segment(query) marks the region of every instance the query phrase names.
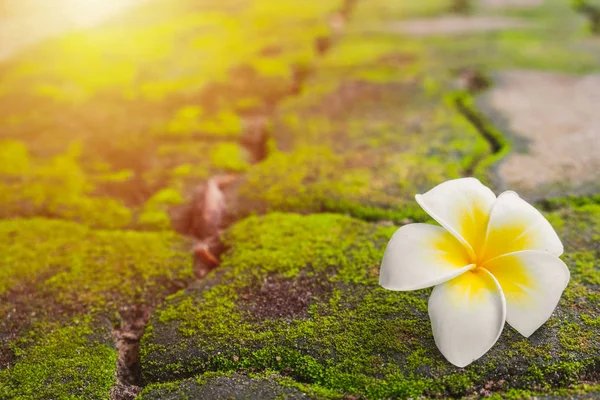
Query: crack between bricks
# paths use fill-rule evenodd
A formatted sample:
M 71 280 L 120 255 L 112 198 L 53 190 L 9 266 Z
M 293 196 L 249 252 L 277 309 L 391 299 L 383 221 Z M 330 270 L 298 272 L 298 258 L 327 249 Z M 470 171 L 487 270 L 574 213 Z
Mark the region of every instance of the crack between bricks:
M 218 267 L 221 256 L 226 249 L 221 239 L 222 232 L 236 221 L 232 219 L 227 220 L 227 200 L 223 190 L 243 179 L 244 174 L 225 174 L 210 177 L 205 184 L 196 188 L 190 200 L 180 212 L 180 218 L 184 223 L 177 231 L 193 238 L 194 271 L 195 281 L 203 279 L 209 272 Z M 140 341 L 149 322 L 154 307 L 150 305 L 126 305 L 119 310 L 121 318 L 121 326 L 113 330 L 113 339 L 118 352 L 116 383 L 111 390 L 111 400 L 134 400 L 142 390 L 141 367 L 139 353 Z M 272 118 L 278 105 L 285 99 L 300 95 L 306 82 L 315 70 L 297 68 L 288 92 L 272 101 L 267 113 L 245 118 L 245 131 L 239 142 L 250 155 L 252 165 L 260 164 L 268 155 L 268 143 L 270 139 L 269 122 Z M 357 0 L 345 0 L 339 10 L 332 15 L 330 21 L 332 32 L 329 36 L 321 36 L 314 39 L 313 45 L 318 57 L 322 57 L 328 52 L 343 29 Z
M 471 91 L 458 91 L 450 95 L 452 102 L 456 109 L 475 129 L 478 134 L 487 142 L 489 150 L 489 154 L 483 154 L 475 157 L 470 164 L 465 168 L 464 172 L 466 176 L 480 175 L 484 174 L 488 168 L 507 155 L 510 151 L 510 144 L 503 134 L 496 128 L 489 121 L 477 108 L 474 104 L 474 93 Z

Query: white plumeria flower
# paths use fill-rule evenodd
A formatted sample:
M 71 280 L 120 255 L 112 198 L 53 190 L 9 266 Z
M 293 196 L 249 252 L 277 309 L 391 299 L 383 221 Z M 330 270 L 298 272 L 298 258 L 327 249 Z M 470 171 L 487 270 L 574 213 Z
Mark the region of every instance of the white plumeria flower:
M 416 196 L 417 203 L 442 227 L 428 224 L 409 224 L 397 230 L 388 244 L 382 261 L 379 284 L 387 289 L 401 291 L 415 290 L 435 286 L 429 300 L 429 311 L 435 343 L 448 361 L 459 367 L 464 367 L 484 355 L 497 341 L 506 322 L 527 338 L 550 317 L 570 279 L 568 267 L 558 258 L 563 252 L 563 246 L 555 231 L 542 214 L 512 191 L 505 192 L 496 198 L 493 192 L 475 178 L 463 178 L 442 183 L 424 194 Z

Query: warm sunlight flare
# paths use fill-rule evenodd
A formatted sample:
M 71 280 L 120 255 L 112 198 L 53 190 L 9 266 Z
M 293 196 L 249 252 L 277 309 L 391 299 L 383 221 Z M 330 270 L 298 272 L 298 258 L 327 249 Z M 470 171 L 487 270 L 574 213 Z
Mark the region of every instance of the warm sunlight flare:
M 0 14 L 15 17 L 39 17 L 40 20 L 44 19 L 49 23 L 55 20 L 61 20 L 66 23 L 70 22 L 78 25 L 85 26 L 92 24 L 133 5 L 140 3 L 145 0 L 23 0 L 19 1 L 13 0 L 7 0 L 0 8 Z
M 131 6 L 142 2 L 145 0 L 23 0 L 19 1 L 13 0 L 7 0 L 0 8 L 0 14 L 16 17 L 22 17 L 41 16 L 49 21 L 59 19 L 72 22 L 79 25 L 87 25 L 94 23 Z
M 75 31 L 95 26 L 108 19 L 122 12 L 146 1 L 146 0 L 13 0 L 7 0 L 0 3 L 0 61 L 8 58 L 16 53 L 45 39 L 62 35 Z M 66 65 L 68 60 L 63 61 Z
M 550 317 L 569 281 L 570 275 L 568 268 L 558 257 L 563 253 L 563 245 L 549 222 L 532 206 L 511 191 L 504 192 L 497 198 L 491 190 L 472 177 L 442 183 L 425 194 L 416 196 L 417 203 L 442 227 L 426 224 L 410 224 L 399 229 L 389 242 L 381 265 L 380 284 L 387 289 L 403 291 L 420 289 L 436 285 L 429 300 L 429 311 L 435 341 L 442 354 L 452 363 L 462 368 L 484 355 L 500 337 L 505 321 L 524 336 L 529 337 Z
M 140 0 L 64 0 L 57 2 L 55 7 L 60 8 L 60 12 L 67 18 L 77 24 L 86 25 L 103 19 L 110 15 L 129 7 L 134 4 L 142 2 Z

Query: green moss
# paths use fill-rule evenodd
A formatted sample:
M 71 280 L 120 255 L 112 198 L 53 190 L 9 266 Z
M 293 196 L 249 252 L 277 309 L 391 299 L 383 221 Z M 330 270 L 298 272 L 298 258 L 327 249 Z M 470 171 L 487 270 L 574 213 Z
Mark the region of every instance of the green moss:
M 597 266 L 598 253 L 593 251 L 591 252 L 587 252 L 581 252 L 571 253 L 566 257 L 566 261 L 572 266 L 571 271 L 574 276 L 580 281 L 589 285 L 600 285 L 600 273 Z
M 239 172 L 247 170 L 249 166 L 248 158 L 241 146 L 235 143 L 220 143 L 213 151 L 210 155 L 211 161 L 214 166 L 230 171 Z
M 24 143 L 16 141 L 4 141 L 0 146 L 3 150 L 0 154 L 0 163 L 4 166 L 0 171 L 0 216 L 6 217 L 40 215 L 48 215 L 78 221 L 94 227 L 113 228 L 123 227 L 131 222 L 131 211 L 120 202 L 111 198 L 93 196 L 93 179 L 82 169 L 79 161 L 81 148 L 77 143 L 72 144 L 64 153 L 47 160 L 33 159 Z
M 399 223 L 407 219 L 421 221 L 427 218 L 413 203 L 414 194 L 428 189 L 445 180 L 472 172 L 474 165 L 490 153 L 490 147 L 477 131 L 451 106 L 438 97 L 432 100 L 425 99 L 420 87 L 398 83 L 400 89 L 391 90 L 390 85 L 370 84 L 358 85 L 366 92 L 347 104 L 341 89 L 315 101 L 309 92 L 296 102 L 289 102 L 273 124 L 274 139 L 281 151 L 271 153 L 268 158 L 250 170 L 240 191 L 241 201 L 246 210 L 273 210 L 306 212 L 325 211 L 345 213 L 369 220 L 388 219 Z M 374 110 L 368 99 L 374 92 L 390 101 Z M 344 105 L 344 114 L 327 108 L 336 101 Z M 405 103 L 412 96 L 412 103 Z M 411 128 L 410 119 L 416 125 Z M 404 110 L 400 117 L 398 110 Z
M 232 111 L 223 110 L 214 115 L 207 115 L 200 106 L 184 106 L 176 111 L 175 115 L 167 124 L 164 132 L 170 136 L 189 137 L 195 136 L 206 137 L 216 136 L 221 137 L 236 137 L 240 135 L 242 130 L 242 121 L 240 117 Z M 162 133 L 160 129 L 158 133 Z
M 142 7 L 120 18 L 122 24 L 116 23 L 83 32 L 77 32 L 45 45 L 19 63 L 9 74 L 9 88 L 14 88 L 15 83 L 26 83 L 27 92 L 65 102 L 85 102 L 99 93 L 115 91 L 127 99 L 159 101 L 175 93 L 189 93 L 206 84 L 227 79 L 229 69 L 247 60 L 274 38 L 265 34 L 275 31 L 279 33 L 282 24 L 287 24 L 290 33 L 284 38 L 278 36 L 276 42 L 309 46 L 313 25 L 323 25 L 318 19 L 339 5 L 334 1 L 324 2 L 322 7 L 300 7 L 292 3 L 285 7 L 275 9 L 262 5 L 249 7 L 242 2 L 234 13 L 230 13 L 227 4 L 219 7 L 201 3 L 159 1 L 151 7 Z M 310 32 L 302 37 L 290 22 L 295 22 Z M 34 68 L 32 62 L 41 58 L 49 60 L 42 68 Z M 177 69 L 169 61 L 175 57 L 179 60 Z M 60 54 L 58 59 L 48 57 L 52 52 Z M 70 87 L 65 84 L 68 77 L 72 80 Z M 207 40 L 218 36 L 222 41 Z M 161 16 L 159 22 L 154 22 L 157 15 Z
M 200 123 L 200 131 L 210 135 L 216 135 L 221 136 L 228 135 L 239 136 L 242 131 L 242 121 L 241 117 L 232 111 L 224 110 L 216 114 L 213 119 L 205 120 Z
M 203 113 L 202 107 L 196 106 L 185 106 L 177 110 L 173 118 L 168 123 L 166 130 L 170 135 L 176 135 L 189 136 L 198 131 L 199 129 L 199 118 Z
M 130 303 L 147 300 L 165 293 L 175 284 L 190 279 L 192 275 L 190 257 L 186 248 L 187 242 L 172 232 L 150 233 L 127 231 L 95 231 L 78 224 L 53 220 L 38 219 L 26 220 L 15 219 L 0 221 L 0 245 L 3 261 L 0 276 L 0 295 L 11 289 L 17 290 L 24 285 L 33 285 L 35 297 L 42 298 L 50 294 L 52 299 L 67 306 L 86 307 L 100 307 L 113 304 L 115 300 Z
M 171 228 L 171 221 L 168 212 L 169 207 L 182 204 L 184 200 L 181 194 L 175 190 L 170 188 L 168 189 L 164 189 L 154 194 L 144 205 L 138 219 L 138 223 L 144 228 L 156 230 L 167 230 Z
M 0 142 L 0 174 L 3 176 L 18 176 L 28 172 L 30 168 L 30 158 L 28 150 L 23 142 L 11 140 L 5 140 Z
M 281 152 L 272 153 L 266 160 L 248 172 L 245 184 L 241 191 L 241 195 L 258 204 L 258 208 L 280 210 L 293 210 L 306 211 L 323 209 L 325 202 L 349 194 L 358 192 L 367 184 L 368 176 L 340 175 L 340 171 L 343 167 L 343 159 L 333 153 L 325 147 L 306 147 L 289 154 Z M 255 189 L 261 185 L 264 189 L 260 192 Z
M 316 60 L 315 38 L 329 36 L 328 16 L 342 4 L 339 0 L 328 0 L 309 5 L 286 0 L 273 7 L 269 1 L 225 3 L 157 0 L 150 6 L 145 4 L 92 28 L 64 34 L 34 47 L 2 65 L 3 80 L 0 89 L 0 128 L 5 139 L 0 146 L 0 216 L 42 216 L 73 220 L 97 228 L 123 228 L 168 229 L 168 207 L 148 207 L 154 195 L 165 189 L 185 193 L 183 189 L 199 185 L 212 175 L 228 171 L 244 171 L 248 166 L 245 153 L 230 143 L 215 144 L 216 139 L 239 139 L 244 129 L 244 115 L 264 115 L 295 85 L 296 76 L 311 69 Z M 183 165 L 192 166 L 186 174 L 177 169 Z
M 307 265 L 312 265 L 315 273 L 322 272 L 331 267 L 335 266 L 339 269 L 337 279 L 352 282 L 360 282 L 373 279 L 360 267 L 370 263 L 376 263 L 381 256 L 381 249 L 373 244 L 386 242 L 391 232 L 396 231 L 394 227 L 377 228 L 348 217 L 332 214 L 324 214 L 305 217 L 295 214 L 286 214 L 273 213 L 262 218 L 250 217 L 239 223 L 229 230 L 224 239 L 233 249 L 222 261 L 224 266 L 238 268 L 233 274 L 241 274 L 245 271 L 259 271 L 263 273 L 276 272 L 286 277 L 294 277 Z
M 293 79 L 317 66 L 313 40 L 330 36 L 326 21 L 340 1 L 309 2 L 281 1 L 275 9 L 269 1 L 209 3 L 159 0 L 113 24 L 48 42 L 2 67 L 0 126 L 8 140 L 0 143 L 0 217 L 43 215 L 78 221 L 82 224 L 42 220 L 0 222 L 0 315 L 8 316 L 12 308 L 7 299 L 16 296 L 35 309 L 24 321 L 42 320 L 41 331 L 10 325 L 22 339 L 9 344 L 17 357 L 10 369 L 0 371 L 0 397 L 14 397 L 19 384 L 27 389 L 23 398 L 74 396 L 76 386 L 89 398 L 104 398 L 112 381 L 105 367 L 114 368 L 114 350 L 88 338 L 95 326 L 66 321 L 76 310 L 113 312 L 118 304 L 154 301 L 191 281 L 191 262 L 185 240 L 167 232 L 93 231 L 89 227 L 118 228 L 133 226 L 157 230 L 169 229 L 169 207 L 182 203 L 184 190 L 223 170 L 243 171 L 248 167 L 238 145 L 209 140 L 239 137 L 243 129 L 242 116 L 267 111 L 293 88 Z M 600 239 L 597 200 L 568 199 L 548 202 L 549 217 L 564 238 L 572 279 L 555 317 L 531 339 L 525 340 L 509 329 L 487 357 L 463 371 L 446 364 L 435 347 L 427 320 L 427 291 L 392 293 L 377 287 L 378 266 L 384 246 L 395 227 L 373 225 L 340 215 L 275 214 L 243 220 L 228 231 L 225 239 L 229 247 L 220 270 L 188 290 L 171 297 L 156 314 L 145 335 L 142 352 L 146 380 L 170 380 L 205 373 L 198 381 L 239 371 L 279 374 L 275 381 L 324 399 L 354 396 L 377 398 L 483 395 L 496 390 L 510 397 L 560 390 L 590 376 L 598 362 L 598 243 Z M 273 121 L 270 157 L 249 169 L 241 194 L 242 213 L 271 210 L 346 213 L 365 220 L 424 221 L 428 219 L 411 197 L 445 180 L 472 173 L 487 179 L 490 166 L 509 150 L 502 136 L 481 119 L 471 97 L 449 90 L 446 69 L 479 63 L 491 68 L 532 67 L 581 73 L 597 69 L 594 44 L 581 45 L 576 22 L 557 1 L 549 1 L 537 11 L 519 15 L 538 25 L 512 31 L 465 35 L 460 41 L 447 37 L 409 39 L 395 33 L 392 25 L 402 18 L 445 12 L 447 1 L 359 2 L 356 17 L 298 96 L 282 104 Z M 479 132 L 454 108 L 456 99 L 484 126 Z M 481 137 L 486 133 L 501 144 L 498 152 Z M 53 315 L 61 315 L 61 325 L 43 325 Z M 160 389 L 177 391 L 176 384 L 161 384 Z
M 288 399 L 299 400 L 307 398 L 304 394 L 289 385 L 283 384 L 281 375 L 273 373 L 255 374 L 251 373 L 242 375 L 228 372 L 221 372 L 213 373 L 209 372 L 190 379 L 173 382 L 147 385 L 138 398 L 142 399 L 173 399 L 218 398 L 228 398 L 251 399 L 258 398 L 272 400 L 281 400 Z
M 188 250 L 189 242 L 171 232 L 156 233 L 129 231 L 93 230 L 83 225 L 64 221 L 44 219 L 14 219 L 0 221 L 0 305 L 0 329 L 3 333 L 0 343 L 0 361 L 6 369 L 0 370 L 0 398 L 15 399 L 73 399 L 78 398 L 107 399 L 111 388 L 115 382 L 116 352 L 112 345 L 111 324 L 119 324 L 119 313 L 123 308 L 143 304 L 147 306 L 186 284 L 193 278 L 191 257 Z
M 411 40 L 420 44 L 431 54 L 431 68 L 439 71 L 442 66 L 438 61 L 443 60 L 443 69 L 453 69 L 468 66 L 478 66 L 489 70 L 518 69 L 531 69 L 583 74 L 598 71 L 598 52 L 600 46 L 589 39 L 584 31 L 584 21 L 571 9 L 568 1 L 550 0 L 535 8 L 518 10 L 498 10 L 494 13 L 517 18 L 523 26 L 509 29 L 478 32 L 462 35 L 460 40 L 455 40 L 455 35 L 439 35 L 426 38 L 411 38 Z M 519 52 L 513 51 L 518 47 Z
M 600 205 L 600 195 L 591 195 L 589 196 L 569 196 L 556 198 L 546 199 L 540 202 L 540 206 L 544 208 L 545 210 L 550 211 L 558 210 L 562 208 L 573 207 L 580 208 L 584 206 L 591 206 L 590 214 L 596 214 L 600 213 L 597 208 L 593 207 L 596 205 Z
M 440 395 L 458 397 L 480 393 L 509 392 L 512 397 L 526 389 L 548 393 L 566 388 L 579 380 L 590 379 L 598 359 L 596 326 L 598 298 L 590 297 L 595 286 L 576 272 L 580 265 L 571 265 L 572 281 L 553 318 L 531 338 L 525 339 L 508 327 L 500 340 L 486 356 L 463 370 L 453 367 L 444 360 L 434 344 L 427 316 L 428 290 L 412 292 L 390 292 L 377 286 L 378 267 L 385 243 L 396 228 L 369 224 L 339 215 L 322 214 L 306 216 L 273 213 L 263 217 L 251 217 L 233 226 L 224 237 L 230 249 L 223 258 L 222 268 L 198 287 L 173 296 L 155 314 L 141 345 L 143 373 L 147 382 L 184 378 L 208 371 L 275 371 L 283 376 L 283 382 L 319 398 L 338 398 L 345 395 L 359 395 L 369 398 L 415 397 Z M 587 217 L 575 210 L 561 210 L 559 218 L 567 220 L 564 227 L 581 223 Z M 562 230 L 568 257 L 582 232 Z M 576 244 L 581 252 L 586 248 Z
M 563 398 L 588 398 L 591 396 L 597 396 L 600 386 L 596 385 L 582 384 L 576 384 L 567 389 L 558 389 L 552 391 L 552 396 Z M 547 392 L 536 390 L 531 390 L 512 389 L 500 394 L 491 394 L 489 398 L 493 400 L 510 399 L 531 399 L 539 397 L 547 396 Z
M 398 42 L 393 37 L 376 40 L 370 38 L 352 37 L 348 38 L 346 37 L 326 56 L 323 62 L 320 66 L 321 69 L 334 68 L 356 69 L 368 65 L 377 63 L 381 58 L 387 55 L 398 52 Z
M 404 11 L 411 13 L 411 1 L 397 8 L 385 1 L 365 6 L 358 5 L 361 18 L 349 22 L 348 31 L 327 53 L 305 85 L 301 94 L 283 102 L 273 120 L 273 141 L 280 151 L 272 153 L 266 160 L 251 169 L 240 193 L 241 215 L 258 210 L 346 213 L 366 220 L 389 220 L 399 223 L 409 220 L 422 221 L 428 218 L 414 205 L 413 196 L 446 180 L 467 175 L 487 176 L 489 167 L 509 150 L 504 146 L 502 154 L 491 156 L 496 152 L 478 130 L 456 107 L 454 93 L 445 74 L 429 74 L 429 52 L 417 42 L 386 32 L 387 14 L 397 17 Z M 441 3 L 429 3 L 427 7 L 438 7 Z M 486 124 L 486 131 L 497 133 Z M 469 110 L 475 109 L 469 101 Z
M 85 317 L 80 320 L 75 320 L 71 326 L 61 327 L 51 324 L 41 327 L 22 338 L 13 346 L 17 361 L 9 369 L 0 370 L 0 397 L 7 399 L 27 400 L 52 398 L 57 399 L 107 399 L 115 382 L 117 353 L 113 347 L 105 342 L 100 342 L 92 337 L 100 337 L 105 341 L 110 339 L 109 329 L 93 326 L 90 317 Z
M 479 134 L 487 142 L 487 146 L 475 152 L 472 157 L 466 159 L 466 169 L 471 173 L 478 177 L 485 183 L 489 184 L 493 179 L 490 172 L 490 168 L 504 157 L 506 157 L 511 150 L 511 146 L 505 135 L 492 125 L 489 121 L 479 110 L 475 104 L 475 99 L 473 95 L 464 91 L 459 91 L 448 96 L 448 101 L 452 102 L 457 109 L 464 117 L 477 130 Z

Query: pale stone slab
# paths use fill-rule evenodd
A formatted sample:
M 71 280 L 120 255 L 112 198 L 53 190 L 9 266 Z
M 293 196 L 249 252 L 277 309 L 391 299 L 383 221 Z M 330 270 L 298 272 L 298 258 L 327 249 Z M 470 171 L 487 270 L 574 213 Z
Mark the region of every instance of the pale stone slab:
M 529 142 L 525 152 L 512 152 L 499 167 L 499 173 L 506 186 L 524 191 L 535 197 L 558 193 L 568 194 L 571 190 L 586 191 L 600 186 L 600 74 L 584 76 L 574 76 L 562 74 L 527 71 L 515 71 L 500 74 L 497 84 L 483 99 L 495 112 L 501 114 L 507 125 L 507 129 L 518 136 L 525 138 Z
M 542 5 L 544 1 L 542 0 L 481 0 L 481 5 L 487 8 L 524 8 L 537 7 Z
M 480 32 L 517 28 L 527 26 L 524 21 L 514 18 L 487 16 L 448 15 L 440 17 L 417 19 L 396 22 L 387 26 L 387 31 L 393 31 L 419 37 L 425 36 L 444 35 L 457 35 Z

